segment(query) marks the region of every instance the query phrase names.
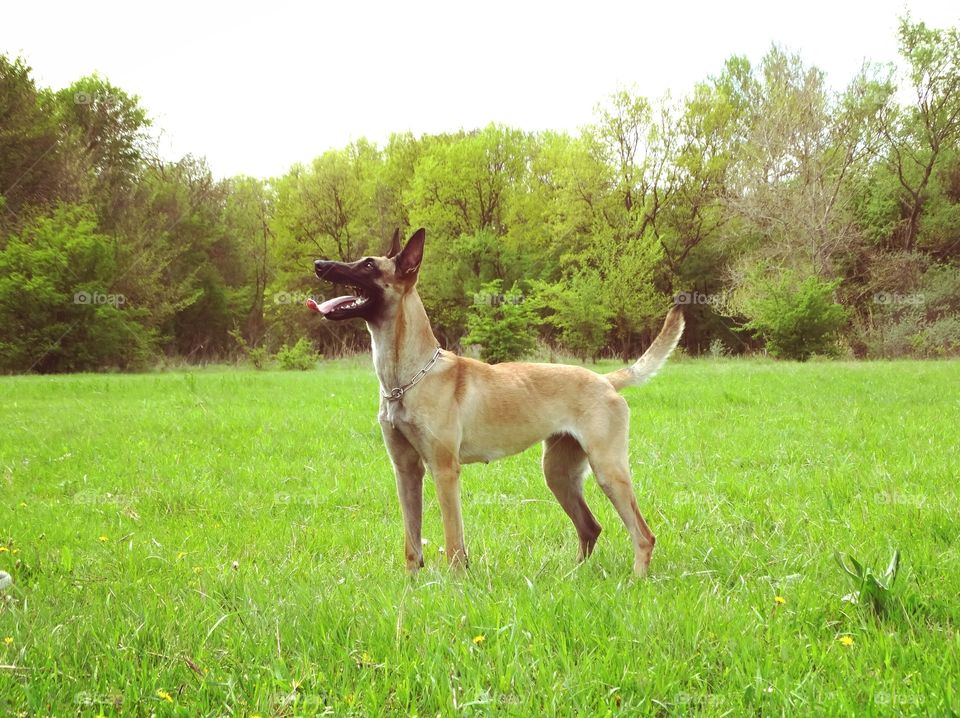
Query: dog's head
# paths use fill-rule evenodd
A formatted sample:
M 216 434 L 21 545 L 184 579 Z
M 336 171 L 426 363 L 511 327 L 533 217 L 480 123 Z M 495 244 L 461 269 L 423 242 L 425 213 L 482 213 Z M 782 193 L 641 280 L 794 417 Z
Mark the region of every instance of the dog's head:
M 319 279 L 350 287 L 355 294 L 337 297 L 321 304 L 316 308 L 326 319 L 341 320 L 360 318 L 376 324 L 389 307 L 395 305 L 415 285 L 423 254 L 425 231 L 422 227 L 416 231 L 401 249 L 399 229 L 395 232 L 388 255 L 378 257 L 365 257 L 350 263 L 321 260 L 315 261 L 315 272 Z

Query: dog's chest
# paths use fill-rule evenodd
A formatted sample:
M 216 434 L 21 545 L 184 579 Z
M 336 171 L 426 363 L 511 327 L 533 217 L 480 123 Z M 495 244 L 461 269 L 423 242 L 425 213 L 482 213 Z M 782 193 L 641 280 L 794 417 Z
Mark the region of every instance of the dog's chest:
M 405 423 L 406 413 L 405 409 L 400 401 L 386 401 L 384 408 L 384 412 L 387 420 L 394 428 L 402 431 L 401 424 Z
M 392 402 L 387 402 L 383 410 L 387 420 L 393 428 L 399 431 L 413 444 L 416 437 L 419 433 L 418 426 L 414 419 L 413 413 L 404 405 L 402 401 L 396 401 Z
M 434 432 L 424 425 L 423 421 L 417 419 L 415 412 L 401 402 L 392 402 L 387 404 L 383 412 L 391 426 L 402 434 L 413 447 L 423 456 L 430 455 L 430 441 L 427 437 L 434 435 Z

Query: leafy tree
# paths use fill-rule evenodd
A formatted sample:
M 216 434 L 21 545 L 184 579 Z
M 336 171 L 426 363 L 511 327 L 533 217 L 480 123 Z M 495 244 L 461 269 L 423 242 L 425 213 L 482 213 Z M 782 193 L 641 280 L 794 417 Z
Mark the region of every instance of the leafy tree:
M 525 174 L 525 136 L 517 130 L 491 125 L 481 130 L 433 143 L 424 153 L 417 164 L 412 189 L 413 215 L 415 222 L 435 228 L 434 233 L 446 239 L 485 231 L 502 234 L 505 227 L 505 209 L 511 194 Z
M 145 166 L 155 155 L 147 132 L 151 124 L 146 112 L 139 104 L 139 98 L 129 94 L 96 75 L 82 78 L 55 94 L 56 114 L 61 133 L 59 143 L 69 160 L 75 196 L 82 197 L 97 207 L 100 227 L 109 230 L 113 228 L 118 215 L 130 211 L 134 183 L 141 178 Z
M 245 310 L 245 317 L 240 324 L 244 340 L 257 346 L 263 339 L 266 332 L 264 309 L 267 287 L 272 278 L 273 270 L 271 247 L 274 237 L 270 225 L 270 220 L 273 210 L 273 197 L 269 186 L 263 181 L 248 177 L 236 177 L 229 181 L 224 210 L 224 228 L 226 236 L 232 238 L 236 244 L 236 261 L 230 274 L 239 294 L 232 300 L 240 310 Z
M 528 147 L 526 135 L 516 130 L 491 125 L 481 130 L 436 138 L 424 150 L 416 165 L 411 188 L 411 218 L 414 224 L 429 227 L 431 239 L 427 242 L 425 264 L 431 268 L 421 278 L 422 294 L 438 333 L 450 343 L 456 342 L 466 330 L 469 299 L 486 282 L 499 279 L 511 284 L 522 276 L 519 256 L 505 240 L 512 204 L 520 192 L 527 174 L 526 154 Z
M 894 245 L 908 252 L 915 248 L 920 230 L 921 214 L 925 203 L 927 190 L 942 153 L 955 151 L 960 134 L 960 32 L 956 27 L 943 30 L 929 28 L 922 22 L 914 23 L 907 17 L 901 20 L 899 32 L 900 52 L 909 65 L 908 79 L 915 98 L 914 105 L 904 108 L 890 102 L 885 109 L 881 126 L 889 147 L 889 162 L 900 186 L 899 200 L 903 211 L 901 218 L 894 230 Z
M 608 341 L 622 358 L 628 359 L 638 354 L 641 347 L 652 341 L 658 322 L 662 321 L 664 300 L 654 283 L 655 271 L 662 257 L 660 246 L 648 235 L 624 244 L 619 243 L 609 231 L 595 238 L 596 244 L 591 257 L 595 259 L 594 266 L 601 280 L 601 296 L 603 304 L 610 311 L 611 331 Z
M 53 201 L 60 197 L 61 168 L 61 151 L 53 96 L 49 92 L 38 89 L 30 75 L 30 69 L 21 58 L 10 60 L 5 56 L 0 54 L 0 241 L 4 230 L 15 225 L 18 214 L 24 206 L 42 204 Z

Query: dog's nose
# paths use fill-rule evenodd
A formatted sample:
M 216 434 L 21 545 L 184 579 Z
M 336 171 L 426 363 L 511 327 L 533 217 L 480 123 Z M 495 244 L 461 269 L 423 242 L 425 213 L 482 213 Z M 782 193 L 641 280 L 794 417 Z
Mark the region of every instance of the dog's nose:
M 315 274 L 319 279 L 329 281 L 335 281 L 340 277 L 341 271 L 341 263 L 333 260 L 315 260 Z

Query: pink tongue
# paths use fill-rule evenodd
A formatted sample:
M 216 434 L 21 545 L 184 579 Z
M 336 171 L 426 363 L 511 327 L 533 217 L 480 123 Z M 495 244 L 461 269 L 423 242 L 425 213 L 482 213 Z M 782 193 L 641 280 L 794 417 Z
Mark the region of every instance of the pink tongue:
M 326 315 L 334 311 L 339 307 L 343 305 L 351 302 L 357 299 L 357 297 L 352 295 L 345 295 L 328 300 L 317 306 L 316 311 L 320 312 L 321 314 Z

